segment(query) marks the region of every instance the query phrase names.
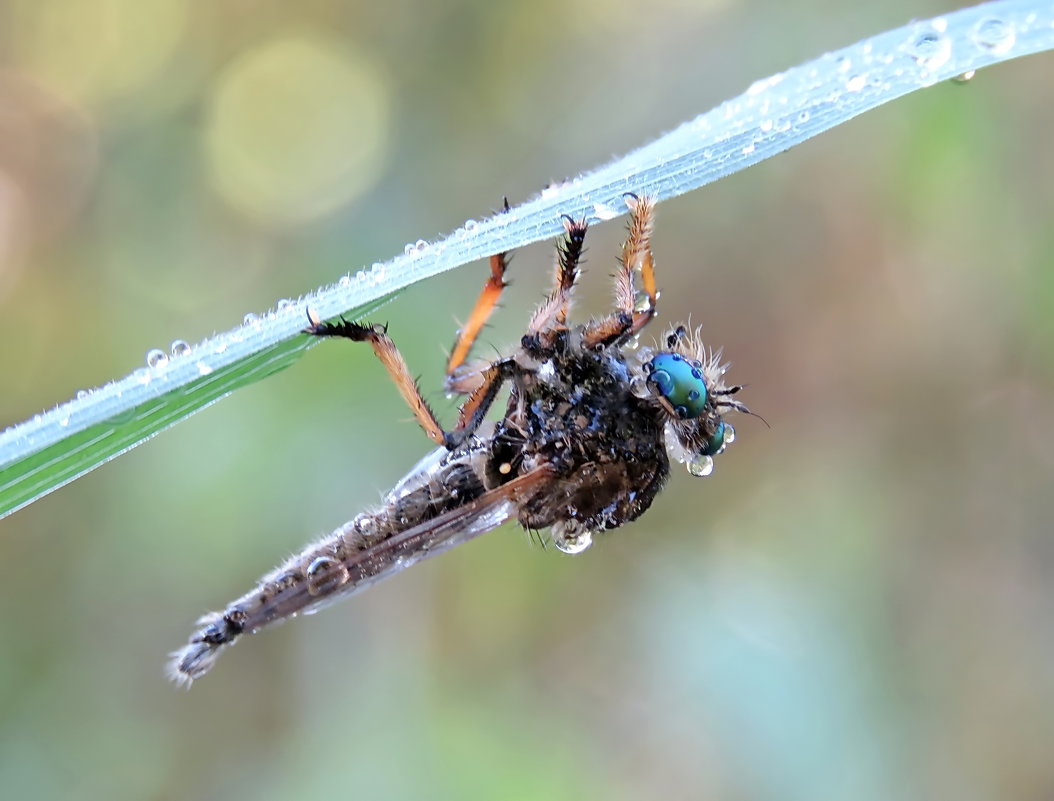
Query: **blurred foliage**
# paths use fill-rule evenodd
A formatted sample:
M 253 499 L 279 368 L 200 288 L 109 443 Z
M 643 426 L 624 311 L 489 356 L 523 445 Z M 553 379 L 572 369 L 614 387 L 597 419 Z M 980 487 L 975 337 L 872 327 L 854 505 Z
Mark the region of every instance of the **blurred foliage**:
M 885 107 L 772 161 L 660 208 L 656 245 L 664 322 L 692 317 L 732 360 L 746 399 L 773 427 L 740 420 L 737 441 L 705 481 L 679 474 L 646 517 L 576 559 L 541 550 L 508 527 L 317 616 L 243 642 L 186 695 L 163 682 L 164 654 L 184 641 L 195 615 L 230 600 L 287 553 L 373 502 L 428 446 L 367 349 L 319 347 L 300 363 L 0 523 L 0 784 L 10 798 L 312 798 L 347 792 L 363 798 L 691 798 L 780 799 L 926 797 L 1033 799 L 1053 796 L 1054 522 L 1054 245 L 1048 220 L 1054 203 L 1054 88 L 1048 56 L 984 70 L 969 85 L 940 85 Z M 151 347 L 228 328 L 253 312 L 426 239 L 633 147 L 783 67 L 944 7 L 936 3 L 863 6 L 839 15 L 823 4 L 653 2 L 407 3 L 134 0 L 10 0 L 0 10 L 0 333 L 4 347 L 0 421 L 9 424 L 135 367 Z M 381 313 L 447 420 L 453 409 L 440 398 L 442 354 L 487 271 L 483 264 L 414 287 Z M 551 250 L 539 247 L 515 254 L 511 288 L 479 352 L 514 341 L 548 279 Z M 603 310 L 620 229 L 614 224 L 593 230 L 579 314 Z

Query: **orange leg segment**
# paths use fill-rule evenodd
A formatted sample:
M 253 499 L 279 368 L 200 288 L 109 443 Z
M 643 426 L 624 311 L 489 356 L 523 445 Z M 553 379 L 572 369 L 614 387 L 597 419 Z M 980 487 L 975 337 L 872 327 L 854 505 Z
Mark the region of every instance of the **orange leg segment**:
M 490 276 L 486 282 L 466 324 L 459 331 L 455 343 L 447 362 L 446 371 L 449 380 L 463 365 L 480 332 L 492 313 L 507 283 L 504 278 L 507 267 L 507 257 L 504 252 L 490 256 Z
M 470 352 L 482 329 L 493 312 L 503 291 L 508 285 L 504 278 L 508 262 L 508 252 L 502 252 L 489 257 L 490 275 L 484 285 L 466 324 L 457 332 L 457 336 L 447 362 L 446 371 L 446 387 L 448 392 L 465 392 L 466 378 L 469 385 L 475 386 L 475 379 L 465 374 L 477 372 L 466 370 L 464 366 Z M 510 206 L 506 197 L 499 213 L 508 213 Z
M 653 255 L 650 244 L 654 223 L 654 201 L 627 193 L 625 200 L 631 213 L 626 240 L 623 244 L 619 270 L 615 277 L 615 289 L 616 311 L 609 316 L 593 322 L 586 329 L 584 343 L 591 347 L 606 345 L 623 337 L 637 334 L 654 316 L 658 293 L 655 280 Z M 641 309 L 637 307 L 634 274 L 639 272 L 642 289 L 647 299 L 647 306 Z
M 495 363 L 482 374 L 482 381 L 462 406 L 458 424 L 453 431 L 447 432 L 442 427 L 421 393 L 417 382 L 411 375 L 404 359 L 387 332 L 386 325 L 363 325 L 342 319 L 335 323 L 320 321 L 313 311 L 308 310 L 309 325 L 305 332 L 320 337 L 339 337 L 369 343 L 396 385 L 401 395 L 430 439 L 440 445 L 452 450 L 469 438 L 479 426 L 501 387 L 514 371 L 514 362 L 507 360 Z

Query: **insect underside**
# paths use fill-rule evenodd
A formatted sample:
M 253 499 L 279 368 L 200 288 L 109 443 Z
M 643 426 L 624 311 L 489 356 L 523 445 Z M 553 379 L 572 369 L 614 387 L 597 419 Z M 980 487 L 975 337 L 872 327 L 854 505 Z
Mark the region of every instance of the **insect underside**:
M 579 326 L 567 324 L 587 224 L 564 217 L 566 233 L 557 249 L 554 288 L 532 317 L 517 349 L 494 362 L 468 363 L 469 351 L 505 287 L 506 253 L 490 258 L 490 275 L 465 326 L 459 332 L 447 364 L 446 391 L 464 396 L 456 426 L 447 431 L 440 426 L 384 326 L 320 321 L 309 312 L 309 334 L 365 342 L 371 346 L 436 448 L 421 460 L 384 498 L 378 508 L 362 513 L 263 577 L 254 589 L 220 611 L 206 615 L 186 646 L 172 655 L 170 676 L 185 684 L 209 671 L 222 651 L 240 637 L 344 597 L 513 519 L 530 531 L 549 529 L 552 542 L 562 551 L 576 554 L 589 546 L 594 533 L 621 526 L 646 512 L 668 477 L 671 458 L 685 463 L 694 475 L 707 475 L 715 457 L 734 439 L 734 429 L 721 418 L 724 411 L 750 412 L 734 395 L 741 387 L 724 384 L 725 365 L 684 326 L 674 326 L 657 348 L 637 347 L 638 333 L 654 317 L 657 298 L 651 245 L 654 207 L 649 199 L 626 195 L 631 217 L 615 280 L 615 310 Z M 488 410 L 506 387 L 509 395 L 500 421 L 485 421 Z

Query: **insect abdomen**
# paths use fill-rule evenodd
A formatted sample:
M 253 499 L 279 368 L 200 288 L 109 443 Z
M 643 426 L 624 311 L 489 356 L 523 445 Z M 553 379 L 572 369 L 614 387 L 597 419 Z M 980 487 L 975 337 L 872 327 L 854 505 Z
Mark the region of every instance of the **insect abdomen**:
M 437 451 L 438 458 L 424 468 L 410 472 L 385 498 L 378 509 L 363 513 L 293 557 L 262 578 L 255 589 L 229 605 L 223 612 L 210 613 L 198 621 L 199 628 L 184 648 L 174 653 L 169 672 L 176 681 L 186 683 L 210 670 L 223 649 L 244 633 L 255 633 L 268 624 L 317 609 L 328 602 L 363 589 L 395 563 L 415 556 L 414 548 L 419 551 L 427 547 L 427 542 L 386 549 L 376 547 L 405 531 L 479 497 L 486 490 L 480 475 L 485 454 L 478 447 L 452 454 Z

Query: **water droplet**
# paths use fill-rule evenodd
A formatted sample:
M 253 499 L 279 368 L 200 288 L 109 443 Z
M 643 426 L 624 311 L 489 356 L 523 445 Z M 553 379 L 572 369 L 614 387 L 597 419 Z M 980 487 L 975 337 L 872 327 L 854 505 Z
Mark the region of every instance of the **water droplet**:
M 412 256 L 414 253 L 414 245 L 411 243 L 407 243 L 404 247 L 404 255 L 408 256 Z
M 966 83 L 970 81 L 976 74 L 976 70 L 970 70 L 953 78 L 952 80 L 957 83 Z
M 704 455 L 699 455 L 685 463 L 690 474 L 697 477 L 703 477 L 711 474 L 714 467 L 714 462 L 711 456 Z
M 774 123 L 772 119 L 767 119 L 762 121 L 759 125 L 759 129 L 763 132 L 767 133 L 771 131 L 774 127 Z
M 286 312 L 293 304 L 291 300 L 287 298 L 281 298 L 276 302 L 275 309 L 278 313 Z
M 168 354 L 159 348 L 155 348 L 148 351 L 146 355 L 146 362 L 148 367 L 153 368 L 163 368 L 168 364 L 169 360 Z
M 377 521 L 371 516 L 365 515 L 356 520 L 355 525 L 355 529 L 363 536 L 367 538 L 374 536 L 377 532 L 378 528 Z
M 552 542 L 557 549 L 566 554 L 575 555 L 587 550 L 592 545 L 592 532 L 580 528 L 579 524 L 573 520 L 560 522 L 553 525 L 551 531 Z
M 427 241 L 422 239 L 418 239 L 414 246 L 414 251 L 417 253 L 422 253 L 430 247 L 430 243 Z
M 912 58 L 922 67 L 928 70 L 936 70 L 945 64 L 951 56 L 952 48 L 951 40 L 936 30 L 930 29 L 918 32 L 908 45 L 908 51 Z
M 83 389 L 77 391 L 75 396 L 77 400 L 83 400 L 91 395 L 91 391 Z
M 784 75 L 781 73 L 762 79 L 757 80 L 749 86 L 746 92 L 747 96 L 752 96 L 760 94 L 776 86 L 783 81 Z
M 199 361 L 196 365 L 200 376 L 205 376 L 211 374 L 214 369 L 203 361 Z
M 70 417 L 67 415 L 59 420 L 59 425 L 62 427 L 67 427 L 70 422 Z
M 338 286 L 342 288 L 348 288 L 352 283 L 352 279 L 350 275 L 343 275 L 338 281 Z
M 309 594 L 316 596 L 334 591 L 346 582 L 349 576 L 346 568 L 342 562 L 329 556 L 320 556 L 313 560 L 306 569 L 305 574 Z
M 744 155 L 749 155 L 755 152 L 755 146 L 752 142 L 751 144 L 744 146 L 740 152 Z
M 997 18 L 987 18 L 977 23 L 972 34 L 974 40 L 979 46 L 996 54 L 1006 53 L 1014 44 L 1016 40 L 1016 33 L 1012 24 Z
M 478 222 L 474 219 L 467 219 L 463 226 L 463 230 L 466 232 L 470 232 L 474 230 L 478 227 Z
M 214 346 L 213 351 L 216 354 L 221 354 L 225 352 L 228 347 L 228 343 L 225 341 L 221 341 Z
M 724 425 L 725 429 L 722 451 L 735 441 L 736 433 L 734 428 L 731 424 L 726 422 Z
M 798 115 L 797 120 L 799 124 L 804 124 L 808 122 L 811 117 L 810 112 L 806 110 L 802 110 Z
M 837 71 L 842 72 L 848 72 L 852 65 L 851 59 L 846 56 L 842 56 L 837 59 L 836 66 Z
M 622 347 L 626 352 L 635 352 L 639 350 L 640 346 L 640 340 L 639 335 L 635 335 L 626 341 Z
M 603 221 L 611 220 L 618 216 L 618 212 L 606 204 L 602 203 L 594 203 L 594 212 L 597 218 Z
M 867 82 L 866 75 L 858 74 L 849 78 L 846 83 L 846 89 L 850 92 L 856 92 L 862 90 L 865 86 Z
M 642 291 L 636 294 L 634 305 L 634 311 L 639 313 L 648 312 L 651 308 L 651 300 L 647 293 Z
M 138 368 L 132 372 L 132 376 L 138 383 L 145 386 L 151 382 L 151 372 L 145 368 Z M 167 361 L 167 355 L 166 358 L 166 363 Z
M 170 352 L 173 357 L 181 357 L 191 352 L 191 346 L 185 340 L 177 339 L 172 341 L 170 348 Z
M 260 321 L 259 317 L 256 313 L 250 312 L 244 315 L 243 320 L 243 325 L 257 325 Z

